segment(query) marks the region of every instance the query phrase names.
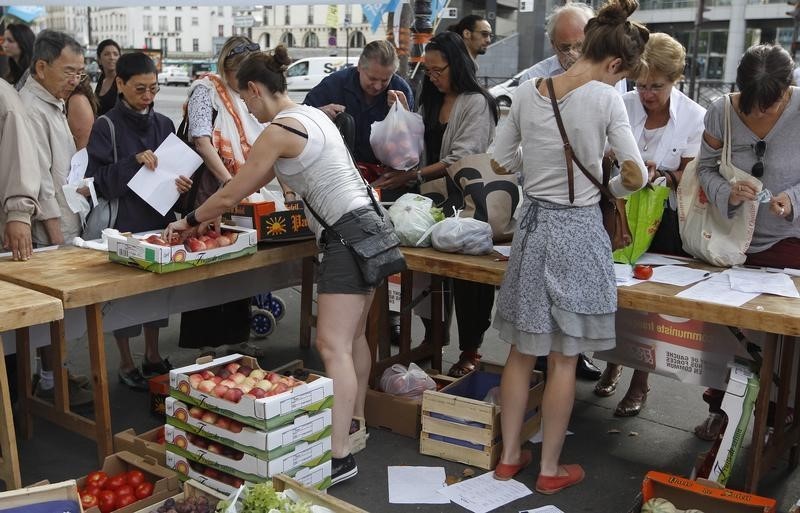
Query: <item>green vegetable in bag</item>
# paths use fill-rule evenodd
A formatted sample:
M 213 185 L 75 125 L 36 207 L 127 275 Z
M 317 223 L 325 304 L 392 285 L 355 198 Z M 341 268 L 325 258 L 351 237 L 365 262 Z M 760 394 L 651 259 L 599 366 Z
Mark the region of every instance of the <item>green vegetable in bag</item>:
M 620 263 L 634 264 L 648 249 L 658 229 L 670 191 L 668 187 L 657 185 L 651 185 L 631 194 L 626 200 L 626 212 L 632 240 L 631 244 L 613 252 L 613 261 Z

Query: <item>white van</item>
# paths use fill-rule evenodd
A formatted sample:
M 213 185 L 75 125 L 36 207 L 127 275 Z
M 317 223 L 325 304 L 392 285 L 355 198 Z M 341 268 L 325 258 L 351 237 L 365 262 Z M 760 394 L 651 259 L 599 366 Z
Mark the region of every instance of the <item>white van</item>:
M 291 99 L 296 102 L 301 103 L 308 92 L 321 82 L 324 78 L 332 73 L 348 67 L 357 65 L 359 56 L 357 55 L 346 58 L 334 56 L 326 57 L 320 57 L 302 58 L 293 63 L 288 67 L 286 72 L 288 93 Z

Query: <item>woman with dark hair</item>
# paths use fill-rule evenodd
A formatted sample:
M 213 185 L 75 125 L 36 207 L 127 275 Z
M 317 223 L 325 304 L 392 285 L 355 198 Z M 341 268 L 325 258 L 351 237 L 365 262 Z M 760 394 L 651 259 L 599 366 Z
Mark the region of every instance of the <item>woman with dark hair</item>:
M 114 107 L 117 101 L 118 93 L 116 81 L 116 64 L 121 55 L 121 50 L 119 45 L 114 41 L 110 39 L 99 42 L 96 53 L 101 72 L 95 90 L 95 94 L 99 103 L 99 107 L 97 111 L 97 115 L 103 115 Z
M 446 196 L 436 203 L 450 216 L 454 209 L 463 208 L 463 194 L 446 172 L 447 167 L 469 155 L 485 153 L 493 139 L 499 112 L 495 99 L 477 82 L 474 65 L 460 36 L 453 32 L 443 32 L 430 40 L 425 49 L 425 75 L 420 96 L 420 111 L 425 125 L 424 139 L 425 145 L 421 166 L 414 172 L 391 171 L 383 174 L 373 185 L 380 188 L 397 188 L 415 179 L 420 186 L 425 182 L 440 180 L 438 190 L 446 190 Z M 453 295 L 459 334 L 460 357 L 450 370 L 449 375 L 460 377 L 476 368 L 481 356 L 478 352 L 485 332 L 491 324 L 491 311 L 494 301 L 494 287 L 463 280 L 453 280 Z M 405 98 L 400 97 L 401 102 L 406 103 Z
M 759 187 L 748 179 L 731 183 L 718 172 L 724 137 L 724 102 L 730 102 L 731 112 L 730 120 L 731 164 L 742 170 L 749 170 L 773 196 L 770 202 L 760 202 L 752 239 L 745 264 L 779 268 L 800 268 L 800 175 L 797 171 L 797 163 L 800 158 L 796 136 L 800 129 L 800 89 L 792 85 L 794 64 L 789 53 L 780 46 L 756 45 L 746 50 L 737 69 L 736 85 L 739 91 L 718 99 L 709 106 L 705 119 L 705 130 L 698 163 L 698 178 L 710 204 L 730 217 L 744 202 L 757 201 Z M 715 440 L 724 423 L 721 405 L 724 391 L 708 389 L 703 397 L 709 404 L 709 418 L 694 429 L 698 437 L 708 440 Z
M 609 181 L 608 188 L 613 197 L 623 197 L 645 186 L 648 174 L 629 124 L 625 106 L 613 84 L 628 76 L 638 76 L 643 52 L 650 33 L 641 24 L 627 19 L 638 7 L 636 0 L 611 0 L 586 25 L 582 56 L 564 73 L 550 79 L 535 78 L 519 86 L 509 116 L 498 134 L 494 156 L 500 172 L 521 172 L 525 197 L 505 276 L 499 293 L 494 324 L 503 339 L 512 344 L 501 382 L 503 452 L 493 475 L 500 480 L 510 479 L 532 462 L 532 452 L 521 449 L 521 431 L 526 412 L 532 371 L 538 356 L 548 355 L 548 372 L 542 403 L 542 442 L 539 473 L 535 488 L 539 493 L 553 494 L 580 482 L 585 474 L 580 465 L 560 465 L 561 453 L 574 401 L 578 354 L 615 347 L 616 284 L 609 237 L 604 228 L 600 207 L 601 191 L 583 173 L 602 181 L 602 159 L 607 141 L 621 165 L 620 173 Z M 569 154 L 557 120 L 561 119 L 575 159 Z
M 358 470 L 349 446 L 349 430 L 353 416 L 362 416 L 372 359 L 365 335 L 365 324 L 375 287 L 363 279 L 357 259 L 348 247 L 385 231 L 385 222 L 369 192 L 337 128 L 327 115 L 317 108 L 295 104 L 288 96 L 284 71 L 291 61 L 284 46 L 278 46 L 272 54 L 257 52 L 247 58 L 236 73 L 237 87 L 250 112 L 262 123 L 269 123 L 256 140 L 245 163 L 227 184 L 196 209 L 179 221 L 170 224 L 165 233 L 166 238 L 177 232 L 184 238 L 204 228 L 276 176 L 300 195 L 315 215 L 309 217 L 309 226 L 320 240 L 323 259 L 317 284 L 318 304 L 316 346 L 320 353 L 328 376 L 333 379 L 335 400 L 332 415 L 332 484 L 356 476 Z M 331 228 L 324 231 L 316 216 Z
M 19 91 L 24 85 L 30 73 L 29 69 L 31 64 L 35 35 L 29 26 L 19 23 L 13 23 L 6 25 L 2 47 L 4 52 L 9 58 L 9 70 L 4 78 Z
M 65 105 L 66 114 L 69 126 L 75 140 L 77 150 L 81 150 L 87 146 L 89 138 L 95 119 L 97 115 L 98 103 L 97 99 L 91 87 L 89 76 L 87 74 L 78 84 L 70 96 Z

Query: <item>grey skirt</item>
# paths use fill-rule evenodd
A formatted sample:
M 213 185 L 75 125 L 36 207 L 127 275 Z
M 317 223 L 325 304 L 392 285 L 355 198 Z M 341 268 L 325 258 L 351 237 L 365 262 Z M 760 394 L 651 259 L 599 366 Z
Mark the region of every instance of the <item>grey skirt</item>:
M 579 207 L 560 205 L 526 197 L 521 210 L 522 217 L 514 237 L 508 267 L 497 299 L 497 310 L 493 325 L 499 330 L 502 339 L 516 346 L 518 351 L 525 354 L 542 356 L 554 351 L 571 357 L 579 353 L 611 349 L 615 346 L 615 314 L 617 306 L 617 296 L 610 241 L 603 227 L 601 213 L 598 205 Z

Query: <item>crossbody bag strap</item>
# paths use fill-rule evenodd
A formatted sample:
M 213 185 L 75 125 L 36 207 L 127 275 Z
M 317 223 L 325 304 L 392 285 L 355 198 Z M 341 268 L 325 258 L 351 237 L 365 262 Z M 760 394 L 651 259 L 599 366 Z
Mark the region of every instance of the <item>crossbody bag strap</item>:
M 118 163 L 118 158 L 116 142 L 115 131 L 115 127 L 111 119 L 105 115 L 101 115 L 100 118 L 105 120 L 109 127 L 112 144 L 113 152 L 114 163 Z
M 546 83 L 552 106 L 557 123 L 564 145 L 564 149 L 567 166 L 570 203 L 574 202 L 574 182 L 572 162 L 574 161 L 586 178 L 600 190 L 601 194 L 610 200 L 614 200 L 615 198 L 606 185 L 610 179 L 610 169 L 603 169 L 603 184 L 599 181 L 588 171 L 575 154 L 567 135 L 556 99 L 552 82 L 552 78 L 547 78 Z

